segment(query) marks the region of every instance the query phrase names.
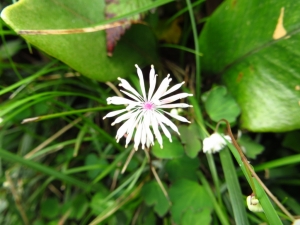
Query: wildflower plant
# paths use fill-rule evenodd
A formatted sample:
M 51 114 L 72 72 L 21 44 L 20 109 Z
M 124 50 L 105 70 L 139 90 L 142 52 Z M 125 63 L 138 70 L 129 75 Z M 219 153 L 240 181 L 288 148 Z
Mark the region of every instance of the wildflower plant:
M 60 223 L 71 224 L 115 224 L 120 221 L 126 224 L 197 224 L 201 220 L 201 225 L 240 224 L 244 225 L 261 224 L 298 224 L 300 211 L 295 203 L 300 199 L 294 190 L 299 184 L 295 181 L 299 174 L 297 170 L 291 170 L 291 164 L 297 165 L 300 160 L 298 153 L 299 149 L 300 61 L 299 56 L 299 1 L 251 1 L 223 1 L 214 12 L 207 10 L 212 1 L 184 1 L 180 3 L 168 0 L 122 1 L 40 1 L 36 0 L 12 1 L 3 0 L 5 9 L 1 9 L 0 84 L 0 150 L 2 187 L 0 197 L 0 225 L 8 225 Z M 132 69 L 134 64 L 145 65 L 161 57 L 165 58 L 166 65 L 170 71 L 175 70 L 189 80 L 190 91 L 181 92 L 183 82 L 172 86 L 169 74 L 158 86 L 158 78 L 152 65 L 149 75 L 143 74 L 140 68 L 136 65 L 140 88 L 131 86 L 124 78 Z M 119 77 L 121 94 L 108 98 L 106 88 L 97 82 L 109 82 Z M 191 96 L 190 92 L 196 96 L 189 99 L 194 108 L 190 125 L 184 110 L 191 106 L 181 99 Z M 268 177 L 266 185 L 261 181 L 259 171 L 270 171 L 271 175 L 280 169 L 280 173 Z M 118 129 L 109 129 L 110 125 L 98 123 L 103 116 L 109 119 Z M 221 123 L 226 123 L 224 134 L 210 133 Z M 124 106 L 116 111 L 102 113 L 110 108 L 105 106 L 106 100 L 108 104 Z M 246 133 L 236 141 L 231 126 Z M 126 149 L 114 140 L 111 135 L 119 142 L 123 138 L 126 148 L 131 142 L 134 149 Z M 23 38 L 34 51 L 26 51 Z M 182 136 L 178 139 L 171 136 L 180 132 Z M 148 149 L 157 142 L 149 155 Z M 140 148 L 145 148 L 144 152 L 135 152 Z
M 109 113 L 102 119 L 119 115 L 112 124 L 113 125 L 125 121 L 118 130 L 116 135 L 117 143 L 124 136 L 126 135 L 126 142 L 125 146 L 127 147 L 132 138 L 135 130 L 134 141 L 134 148 L 136 151 L 141 143 L 142 149 L 147 148 L 154 144 L 154 135 L 161 148 L 163 148 L 163 140 L 159 127 L 163 131 L 164 135 L 172 142 L 171 134 L 167 127 L 168 126 L 179 135 L 178 127 L 164 114 L 170 117 L 186 123 L 190 123 L 187 119 L 179 115 L 165 111 L 165 109 L 183 108 L 192 107 L 191 105 L 184 103 L 174 103 L 175 101 L 192 95 L 193 94 L 186 93 L 172 94 L 176 91 L 184 84 L 184 81 L 168 89 L 170 83 L 172 79 L 166 76 L 155 92 L 157 74 L 156 76 L 155 73 L 154 67 L 152 64 L 149 76 L 149 90 L 146 92 L 145 84 L 143 74 L 138 65 L 135 65 L 137 69 L 137 73 L 139 78 L 139 82 L 142 94 L 140 93 L 129 84 L 127 80 L 120 78 L 117 79 L 122 83 L 118 84 L 126 90 L 121 90 L 128 98 L 116 96 L 107 98 L 107 103 L 117 105 L 127 105 L 125 109 L 117 110 Z

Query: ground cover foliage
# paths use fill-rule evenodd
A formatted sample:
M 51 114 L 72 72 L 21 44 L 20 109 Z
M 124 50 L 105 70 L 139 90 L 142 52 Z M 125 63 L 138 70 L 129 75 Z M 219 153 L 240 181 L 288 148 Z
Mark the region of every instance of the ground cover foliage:
M 239 225 L 256 224 L 291 224 L 300 216 L 299 173 L 300 149 L 299 145 L 300 111 L 300 82 L 299 59 L 300 3 L 293 1 L 228 0 L 223 2 L 214 0 L 182 1 L 159 0 L 109 1 L 96 0 L 88 1 L 71 0 L 56 1 L 22 0 L 17 2 L 1 1 L 0 97 L 0 224 L 32 224 L 36 225 L 65 224 L 153 224 L 176 225 L 235 224 Z M 157 142 L 147 151 L 141 149 L 132 152 L 133 142 L 126 149 L 123 138 L 118 144 L 114 138 L 120 125 L 111 126 L 112 119 L 102 119 L 107 113 L 121 108 L 106 104 L 107 98 L 118 94 L 118 77 L 126 78 L 138 90 L 139 84 L 134 64 L 138 64 L 143 70 L 146 86 L 151 63 L 155 66 L 159 82 L 169 73 L 172 78 L 172 85 L 184 81 L 183 92 L 194 93 L 185 102 L 194 106 L 177 112 L 192 122 L 187 125 L 175 120 L 181 135 L 172 132 L 172 142 L 163 137 L 163 150 Z M 284 207 L 286 212 L 268 196 L 239 153 L 236 145 L 230 144 L 217 154 L 203 154 L 203 140 L 213 133 L 217 124 L 222 119 L 226 119 L 231 125 L 235 138 L 256 173 Z M 24 30 L 35 30 L 90 28 L 117 23 L 120 19 L 127 24 L 115 40 L 103 30 L 66 34 L 27 34 Z M 256 208 L 249 210 L 245 199 L 252 194 L 259 200 L 263 211 Z M 222 123 L 217 131 L 227 134 L 227 127 Z

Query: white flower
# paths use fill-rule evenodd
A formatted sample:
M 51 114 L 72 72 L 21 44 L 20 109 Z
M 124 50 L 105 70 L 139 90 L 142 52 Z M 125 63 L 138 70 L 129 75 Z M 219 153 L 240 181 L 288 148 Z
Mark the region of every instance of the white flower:
M 226 147 L 226 142 L 224 139 L 224 137 L 227 141 L 231 142 L 231 140 L 230 136 L 226 135 L 222 137 L 221 135 L 217 133 L 213 133 L 212 135 L 208 137 L 203 140 L 203 152 L 205 153 L 209 153 L 209 154 L 217 152 L 221 150 L 225 145 Z
M 118 130 L 116 135 L 117 143 L 126 133 L 126 143 L 125 147 L 127 147 L 132 138 L 135 128 L 136 128 L 134 139 L 134 147 L 136 151 L 140 143 L 144 150 L 145 145 L 149 148 L 150 145 L 154 145 L 154 138 L 150 127 L 152 127 L 153 132 L 161 148 L 163 148 L 162 137 L 158 127 L 160 127 L 168 139 L 172 142 L 171 135 L 166 126 L 166 125 L 179 134 L 178 127 L 168 118 L 164 114 L 174 118 L 180 121 L 190 123 L 187 119 L 181 116 L 169 113 L 163 110 L 170 108 L 182 108 L 191 107 L 190 105 L 183 103 L 171 103 L 177 100 L 191 96 L 193 94 L 184 93 L 176 94 L 169 97 L 164 97 L 179 89 L 184 83 L 184 82 L 178 84 L 167 90 L 171 80 L 168 75 L 162 82 L 156 91 L 154 92 L 156 84 L 156 77 L 153 65 L 151 67 L 149 78 L 149 88 L 148 95 L 146 94 L 143 75 L 141 70 L 136 64 L 142 95 L 135 90 L 125 79 L 117 78 L 122 82 L 118 85 L 122 87 L 126 90 L 120 90 L 131 99 L 116 96 L 107 98 L 107 103 L 117 105 L 128 105 L 126 108 L 108 113 L 103 119 L 121 114 L 111 125 L 114 125 L 120 122 L 125 121 Z

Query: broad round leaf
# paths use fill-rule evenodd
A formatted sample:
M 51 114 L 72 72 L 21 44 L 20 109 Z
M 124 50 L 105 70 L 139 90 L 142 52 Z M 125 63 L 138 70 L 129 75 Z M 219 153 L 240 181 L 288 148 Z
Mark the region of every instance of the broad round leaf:
M 184 149 L 182 145 L 175 136 L 173 139 L 171 143 L 166 137 L 163 137 L 163 147 L 161 150 L 159 143 L 156 141 L 153 147 L 152 151 L 153 155 L 157 157 L 157 158 L 168 159 L 176 158 L 181 157 L 184 153 Z
M 249 137 L 251 136 L 246 135 L 242 135 L 238 140 L 239 145 L 241 146 L 247 157 L 251 158 L 252 159 L 256 159 L 257 155 L 261 154 L 263 152 L 264 148 L 264 146 L 256 142 Z
M 237 100 L 242 110 L 241 120 L 243 128 L 255 131 L 286 131 L 300 128 L 300 105 L 299 107 L 300 93 L 299 89 L 300 81 L 300 49 L 299 51 L 300 41 L 299 29 L 300 23 L 300 1 L 280 1 L 240 0 L 238 1 L 225 1 L 213 14 L 205 26 L 200 38 L 201 51 L 203 52 L 202 63 L 202 67 L 205 72 L 210 74 L 221 75 L 229 90 Z
M 237 117 L 240 113 L 240 109 L 238 105 L 232 96 L 227 93 L 227 89 L 222 86 L 218 86 L 214 88 L 209 92 L 205 102 L 205 108 L 208 114 L 213 121 L 217 122 L 222 119 L 226 119 L 230 123 L 235 121 Z
M 181 221 L 182 216 L 188 211 L 200 212 L 205 209 L 212 209 L 212 204 L 211 200 L 203 187 L 196 182 L 182 179 L 172 185 L 169 192 L 169 195 L 172 202 L 171 212 L 173 220 L 177 224 L 182 224 L 183 221 Z M 189 215 L 186 215 L 186 218 L 183 218 L 187 221 L 189 221 Z M 207 214 L 205 210 L 203 217 L 207 218 Z
M 41 215 L 45 217 L 46 218 L 52 219 L 58 215 L 60 210 L 59 203 L 57 198 L 49 198 L 47 199 L 41 203 Z
M 170 206 L 169 202 L 166 197 L 163 193 L 162 190 L 158 184 L 157 181 L 151 181 L 143 186 L 141 193 L 147 205 L 151 206 L 154 205 L 154 211 L 161 217 L 165 215 L 167 213 Z M 164 184 L 165 188 L 167 187 Z
M 202 147 L 202 144 L 200 140 L 199 129 L 196 124 L 192 124 L 188 126 L 184 125 L 182 125 L 179 127 L 179 131 L 181 135 L 180 137 L 181 141 L 184 145 L 185 150 L 187 155 L 191 158 L 195 158 L 198 154 Z
M 197 168 L 198 170 L 200 164 L 199 159 L 200 158 L 194 158 L 192 159 L 185 155 L 181 157 L 167 161 L 165 168 L 168 175 L 169 181 L 174 182 L 181 179 L 186 179 L 194 181 L 197 181 Z
M 195 211 L 189 210 L 184 213 L 182 220 L 182 225 L 192 225 L 190 224 L 197 225 L 210 225 L 211 223 L 212 218 L 211 215 L 211 210 L 207 208 L 205 209 L 200 211 L 200 210 Z
M 114 80 L 118 77 L 124 77 L 134 70 L 134 64 L 154 63 L 156 56 L 156 41 L 153 33 L 147 26 L 141 25 L 135 25 L 123 36 L 115 49 L 113 57 L 107 57 L 105 31 L 101 31 L 89 33 L 70 34 L 60 35 L 22 35 L 27 42 L 39 48 L 48 54 L 62 61 L 81 73 L 86 76 L 102 81 Z M 76 28 L 90 27 L 105 20 L 104 15 L 104 1 L 92 0 L 86 1 L 74 0 L 52 1 L 28 0 L 22 0 L 5 8 L 1 14 L 3 20 L 16 31 L 23 30 L 67 29 Z

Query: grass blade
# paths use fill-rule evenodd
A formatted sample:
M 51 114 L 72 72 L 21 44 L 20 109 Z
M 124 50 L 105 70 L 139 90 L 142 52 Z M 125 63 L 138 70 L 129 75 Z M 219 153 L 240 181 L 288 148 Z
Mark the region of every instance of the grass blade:
M 222 166 L 224 173 L 229 194 L 236 224 L 250 225 L 248 220 L 244 202 L 243 197 L 236 172 L 229 150 L 227 148 L 220 151 L 220 157 Z
M 53 177 L 60 180 L 70 184 L 72 184 L 87 191 L 90 189 L 88 185 L 77 179 L 70 176 L 64 174 L 53 169 L 30 160 L 27 160 L 19 156 L 9 152 L 3 149 L 0 149 L 0 157 L 9 161 L 10 161 L 22 164 L 20 165 L 26 166 L 30 168 Z

